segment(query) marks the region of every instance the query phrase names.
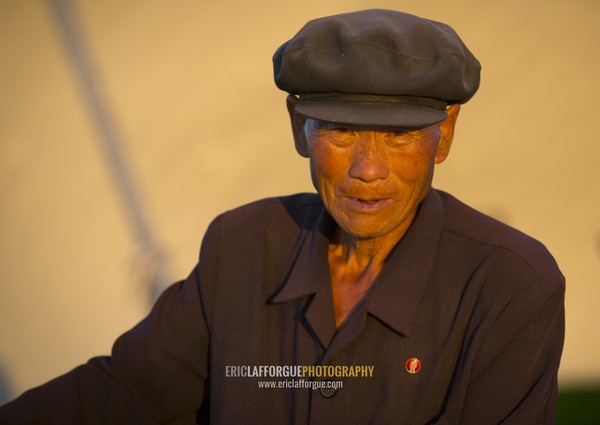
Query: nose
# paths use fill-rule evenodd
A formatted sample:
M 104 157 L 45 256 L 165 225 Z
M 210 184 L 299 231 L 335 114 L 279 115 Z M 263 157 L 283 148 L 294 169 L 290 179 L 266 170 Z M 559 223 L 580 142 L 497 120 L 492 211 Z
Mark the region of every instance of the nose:
M 387 178 L 389 174 L 388 160 L 388 156 L 383 145 L 377 139 L 376 132 L 370 131 L 366 132 L 361 132 L 361 136 L 354 146 L 349 174 L 353 178 L 359 179 L 365 182 L 370 182 Z

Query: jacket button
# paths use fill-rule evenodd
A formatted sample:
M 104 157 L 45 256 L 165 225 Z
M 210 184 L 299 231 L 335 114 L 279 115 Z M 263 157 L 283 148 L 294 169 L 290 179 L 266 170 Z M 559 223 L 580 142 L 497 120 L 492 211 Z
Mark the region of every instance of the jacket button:
M 321 386 L 320 391 L 321 395 L 326 398 L 330 398 L 334 396 L 336 394 L 337 390 L 336 388 L 327 386 Z M 323 381 L 323 383 L 329 383 L 333 381 L 331 381 Z

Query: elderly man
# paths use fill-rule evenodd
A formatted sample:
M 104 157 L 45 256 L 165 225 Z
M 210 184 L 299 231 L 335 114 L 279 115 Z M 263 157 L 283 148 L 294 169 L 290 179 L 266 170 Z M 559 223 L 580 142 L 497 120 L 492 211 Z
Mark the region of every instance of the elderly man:
M 286 98 L 297 152 L 309 159 L 312 179 L 318 194 L 304 194 L 258 201 L 218 216 L 205 234 L 199 263 L 187 280 L 172 286 L 160 297 L 149 317 L 116 341 L 111 357 L 98 357 L 66 375 L 29 392 L 0 410 L 1 423 L 111 424 L 202 423 L 223 424 L 553 424 L 558 370 L 564 331 L 564 279 L 549 253 L 539 242 L 464 205 L 450 195 L 431 188 L 434 166 L 448 157 L 461 104 L 472 98 L 479 85 L 479 63 L 449 26 L 395 11 L 369 10 L 313 20 L 274 54 L 276 85 L 291 94 Z

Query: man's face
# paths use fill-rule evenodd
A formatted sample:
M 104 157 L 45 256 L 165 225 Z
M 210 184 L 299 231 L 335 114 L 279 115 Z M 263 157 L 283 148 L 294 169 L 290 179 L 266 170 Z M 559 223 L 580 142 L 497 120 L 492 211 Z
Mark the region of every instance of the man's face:
M 410 131 L 344 126 L 308 119 L 304 124 L 305 137 L 310 161 L 312 181 L 330 214 L 344 231 L 358 239 L 370 239 L 385 236 L 396 231 L 404 232 L 411 224 L 419 204 L 425 197 L 431 186 L 434 164 L 445 159 L 449 145 L 444 152 L 440 152 L 440 124 L 418 130 Z

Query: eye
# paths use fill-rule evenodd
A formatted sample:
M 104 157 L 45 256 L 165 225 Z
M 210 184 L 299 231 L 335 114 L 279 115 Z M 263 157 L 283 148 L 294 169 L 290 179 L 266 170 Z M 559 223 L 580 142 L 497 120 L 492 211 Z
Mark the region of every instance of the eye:
M 412 142 L 418 141 L 422 137 L 423 131 L 419 130 L 403 131 L 399 130 L 395 131 L 386 132 L 386 141 L 390 144 L 398 146 L 403 146 L 408 144 Z
M 344 127 L 335 127 L 337 128 L 332 128 L 328 130 L 330 132 L 335 135 L 339 135 L 344 136 L 353 135 L 357 134 L 357 131 L 349 129 L 350 128 Z
M 358 130 L 348 126 L 337 123 L 329 122 L 322 122 L 314 120 L 310 120 L 307 127 L 310 133 L 315 137 L 332 145 L 339 146 L 350 146 L 359 136 Z
M 402 131 L 395 131 L 391 132 L 386 132 L 384 137 L 389 144 L 398 145 L 404 145 L 410 142 L 412 138 L 409 133 Z
M 359 136 L 357 131 L 346 127 L 336 127 L 321 131 L 322 136 L 331 143 L 338 146 L 344 146 L 351 145 Z

